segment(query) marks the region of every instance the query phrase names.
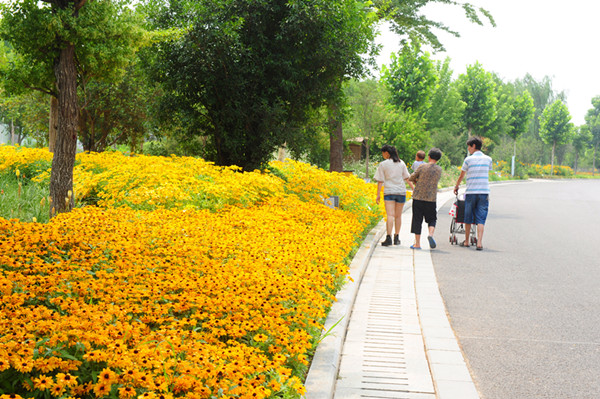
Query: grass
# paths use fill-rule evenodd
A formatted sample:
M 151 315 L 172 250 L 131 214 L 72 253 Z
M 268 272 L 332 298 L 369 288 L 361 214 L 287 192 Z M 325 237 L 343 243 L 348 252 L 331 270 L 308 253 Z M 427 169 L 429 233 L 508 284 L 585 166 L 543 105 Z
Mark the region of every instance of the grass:
M 48 191 L 47 185 L 33 182 L 11 173 L 2 173 L 0 176 L 0 217 L 7 219 L 18 219 L 22 221 L 29 222 L 35 221 L 43 223 L 48 222 L 49 218 Z

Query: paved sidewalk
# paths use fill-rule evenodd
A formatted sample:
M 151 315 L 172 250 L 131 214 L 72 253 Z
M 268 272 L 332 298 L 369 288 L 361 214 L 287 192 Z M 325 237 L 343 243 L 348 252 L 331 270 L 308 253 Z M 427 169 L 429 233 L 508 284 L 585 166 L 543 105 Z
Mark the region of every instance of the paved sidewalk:
M 443 302 L 439 292 L 424 228 L 421 243 L 423 250 L 410 250 L 414 238 L 410 232 L 411 205 L 406 206 L 400 235 L 401 245 L 386 247 L 379 245 L 385 233 L 385 225 L 382 221 L 367 237 L 350 266 L 350 275 L 354 281 L 347 284 L 338 294 L 338 301 L 333 305 L 325 325 L 326 329 L 332 328 L 333 332 L 320 343 L 312 363 L 306 382 L 306 399 L 392 398 L 397 399 L 479 399 L 478 394 L 448 320 Z M 449 191 L 438 193 L 438 207 L 455 196 Z M 436 241 L 448 240 L 448 231 L 436 231 Z

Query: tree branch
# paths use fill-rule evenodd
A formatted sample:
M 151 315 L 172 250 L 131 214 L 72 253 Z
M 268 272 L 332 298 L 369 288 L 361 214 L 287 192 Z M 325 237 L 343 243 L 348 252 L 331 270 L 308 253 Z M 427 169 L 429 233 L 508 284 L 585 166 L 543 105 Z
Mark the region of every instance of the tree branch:
M 58 93 L 54 91 L 37 87 L 28 85 L 29 84 L 24 84 L 24 87 L 28 89 L 34 90 L 56 97 L 58 97 Z

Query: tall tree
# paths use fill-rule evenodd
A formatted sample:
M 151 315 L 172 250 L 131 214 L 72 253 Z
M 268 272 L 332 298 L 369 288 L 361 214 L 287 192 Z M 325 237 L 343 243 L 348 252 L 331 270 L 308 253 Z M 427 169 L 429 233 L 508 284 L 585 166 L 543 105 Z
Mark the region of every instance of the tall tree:
M 269 1 L 265 0 L 169 1 L 154 17 L 157 26 L 166 28 L 174 26 L 186 27 L 187 31 L 180 39 L 157 45 L 158 62 L 154 71 L 156 79 L 165 83 L 165 110 L 184 116 L 189 121 L 187 133 L 190 137 L 201 135 L 208 138 L 207 157 L 222 165 L 241 165 L 245 170 L 263 166 L 279 146 L 292 142 L 302 124 L 307 121 L 310 111 L 328 103 L 331 115 L 336 115 L 341 107 L 340 96 L 343 80 L 353 76 L 361 76 L 367 71 L 361 54 L 372 52 L 373 45 L 375 14 L 358 0 L 321 0 L 308 2 L 285 0 Z M 334 131 L 341 133 L 338 123 L 334 123 Z
M 431 131 L 431 146 L 444 149 L 444 157 L 446 157 L 454 164 L 458 164 L 462 162 L 464 158 L 464 145 L 465 139 L 462 134 L 462 117 L 466 104 L 462 101 L 458 90 L 458 86 L 453 79 L 453 72 L 450 66 L 450 58 L 447 58 L 443 61 L 437 61 L 436 66 L 436 73 L 438 77 L 436 87 L 432 99 L 432 104 L 425 116 L 427 125 L 427 130 Z
M 535 109 L 532 97 L 526 90 L 524 92 L 516 96 L 513 100 L 510 112 L 509 127 L 510 127 L 507 133 L 513 140 L 514 148 L 513 156 L 516 156 L 516 144 L 517 138 L 527 131 L 533 119 Z
M 391 102 L 396 106 L 404 111 L 410 110 L 418 114 L 422 115 L 431 107 L 431 98 L 434 92 L 437 79 L 434 63 L 431 61 L 429 53 L 422 51 L 419 43 L 415 42 L 409 45 L 406 45 L 398 55 L 392 53 L 390 67 L 384 67 L 382 73 L 382 79 L 391 94 Z
M 468 66 L 466 74 L 460 75 L 458 79 L 458 86 L 460 95 L 462 100 L 466 105 L 463 115 L 463 121 L 470 137 L 474 133 L 482 137 L 495 138 L 490 136 L 493 132 L 489 130 L 497 115 L 496 105 L 497 101 L 495 88 L 496 86 L 492 74 L 484 70 L 481 64 L 477 62 L 473 65 Z
M 587 128 L 592 136 L 592 145 L 594 149 L 593 156 L 593 173 L 595 173 L 596 167 L 597 152 L 600 144 L 600 96 L 596 96 L 591 100 L 593 108 L 589 109 L 585 117 L 586 124 Z
M 540 136 L 546 144 L 552 145 L 551 175 L 553 174 L 554 162 L 554 158 L 557 144 L 558 145 L 566 143 L 571 137 L 574 127 L 572 123 L 570 123 L 571 116 L 567 107 L 561 100 L 557 100 L 549 106 L 545 108 L 540 118 Z
M 575 129 L 572 144 L 574 152 L 574 169 L 576 173 L 578 171 L 580 154 L 587 148 L 589 147 L 592 142 L 593 137 L 591 133 L 588 125 L 584 125 Z
M 33 0 L 13 0 L 8 4 L 2 6 L 2 19 L 0 23 L 0 36 L 14 47 L 15 55 L 8 68 L 2 71 L 6 88 L 17 91 L 26 88 L 38 90 L 58 98 L 58 113 L 57 134 L 50 181 L 50 196 L 53 202 L 50 215 L 71 210 L 74 202 L 73 190 L 73 169 L 75 158 L 79 122 L 78 85 L 85 85 L 88 79 L 118 79 L 136 50 L 143 42 L 142 19 L 130 9 L 128 0 L 47 0 L 40 2 Z
M 528 134 L 533 137 L 539 138 L 539 127 L 540 117 L 545 107 L 551 104 L 558 99 L 565 101 L 566 97 L 565 92 L 557 92 L 553 89 L 552 80 L 550 77 L 546 76 L 542 79 L 538 81 L 529 74 L 526 74 L 524 78 L 516 81 L 515 84 L 517 92 L 521 92 L 525 90 L 529 92 L 533 100 L 535 109 L 533 119 Z
M 345 137 L 356 138 L 361 138 L 365 144 L 366 154 L 366 167 L 365 178 L 369 177 L 369 166 L 371 145 L 376 131 L 380 125 L 384 122 L 387 114 L 385 111 L 385 104 L 386 100 L 382 92 L 384 89 L 374 78 L 362 81 L 351 80 L 345 90 L 349 105 L 351 109 L 351 114 L 348 121 Z

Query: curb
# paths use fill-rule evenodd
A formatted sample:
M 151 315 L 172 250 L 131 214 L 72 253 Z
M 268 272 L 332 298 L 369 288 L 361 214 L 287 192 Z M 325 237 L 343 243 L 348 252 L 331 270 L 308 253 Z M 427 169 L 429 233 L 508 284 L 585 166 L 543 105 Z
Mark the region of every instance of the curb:
M 351 280 L 345 284 L 336 296 L 337 300 L 333 304 L 324 324 L 324 331 L 333 331 L 319 343 L 308 372 L 305 384 L 307 394 L 305 399 L 332 399 L 335 391 L 335 387 L 346 333 L 350 319 L 350 316 L 360 284 L 372 254 L 385 230 L 385 220 L 382 220 L 369 232 L 351 262 L 349 272 Z

